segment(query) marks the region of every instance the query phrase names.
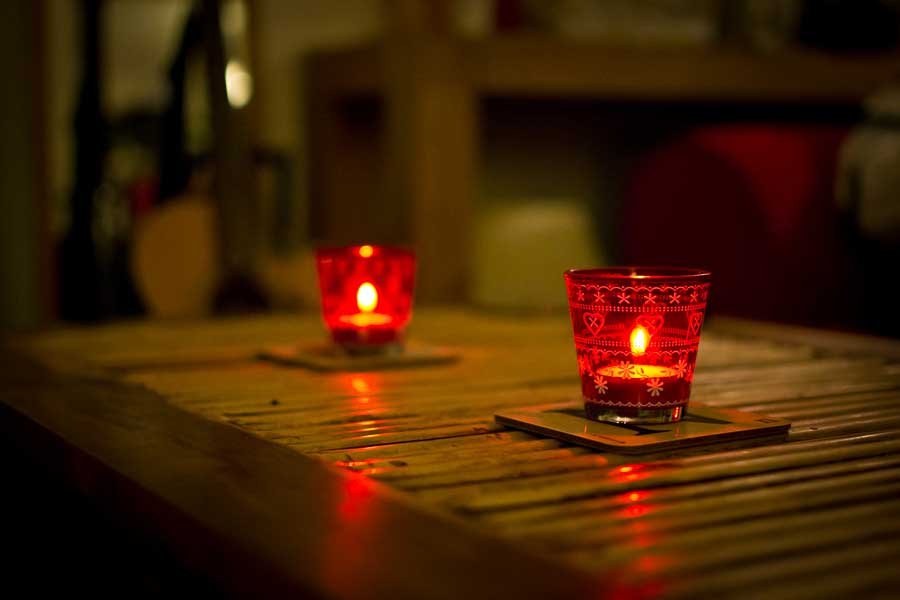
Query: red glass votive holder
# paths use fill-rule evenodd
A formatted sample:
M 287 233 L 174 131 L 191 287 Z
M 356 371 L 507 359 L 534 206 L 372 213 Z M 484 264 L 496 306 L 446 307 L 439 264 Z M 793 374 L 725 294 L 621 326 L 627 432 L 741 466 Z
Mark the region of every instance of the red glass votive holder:
M 687 408 L 710 285 L 710 273 L 704 270 L 668 267 L 612 267 L 606 268 L 569 270 L 565 274 L 569 304 L 586 414 L 589 419 L 625 423 L 664 423 L 680 420 Z
M 402 347 L 402 335 L 411 318 L 415 277 L 416 260 L 412 251 L 394 247 L 367 245 L 321 248 L 316 250 L 316 258 L 323 318 L 334 342 L 352 352 L 381 352 Z

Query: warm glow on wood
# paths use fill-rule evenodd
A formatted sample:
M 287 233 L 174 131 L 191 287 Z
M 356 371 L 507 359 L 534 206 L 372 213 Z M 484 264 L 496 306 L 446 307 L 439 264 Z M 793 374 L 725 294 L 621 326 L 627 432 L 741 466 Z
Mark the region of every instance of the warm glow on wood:
M 630 337 L 630 343 L 631 351 L 634 356 L 640 356 L 644 354 L 649 343 L 650 335 L 645 327 L 638 325 L 633 330 Z
M 374 311 L 378 303 L 378 293 L 374 285 L 369 282 L 364 282 L 359 287 L 356 296 L 357 306 L 362 313 L 370 313 Z

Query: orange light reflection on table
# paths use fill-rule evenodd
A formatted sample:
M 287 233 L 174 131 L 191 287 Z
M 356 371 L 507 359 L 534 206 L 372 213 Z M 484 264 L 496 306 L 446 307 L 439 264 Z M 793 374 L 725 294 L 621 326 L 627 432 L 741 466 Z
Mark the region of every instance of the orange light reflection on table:
M 362 373 L 356 373 L 344 376 L 344 384 L 349 390 L 351 406 L 366 413 L 371 413 L 381 407 L 377 395 L 380 388 L 380 382 L 378 376 L 374 374 Z
M 342 401 L 348 404 L 349 413 L 353 419 L 352 423 L 347 423 L 348 427 L 352 427 L 352 432 L 360 438 L 369 437 L 365 435 L 378 431 L 385 422 L 382 417 L 386 409 L 378 395 L 381 386 L 381 380 L 380 375 L 373 373 L 354 373 L 339 375 L 341 383 L 349 397 Z
M 626 518 L 637 518 L 645 516 L 654 510 L 653 506 L 645 504 L 634 504 L 619 511 L 618 516 Z
M 329 534 L 321 550 L 314 554 L 320 559 L 321 571 L 330 589 L 335 590 L 338 596 L 349 597 L 357 597 L 365 595 L 363 578 L 353 576 L 366 565 L 372 548 L 377 546 L 377 539 L 383 534 L 378 501 L 374 490 L 375 482 L 361 475 L 353 475 L 342 479 L 337 490 L 339 498 L 327 524 Z
M 354 374 L 349 376 L 349 385 L 352 391 L 358 394 L 368 395 L 372 393 L 373 389 L 373 381 L 370 375 L 359 374 Z
M 618 483 L 626 483 L 641 480 L 651 476 L 653 472 L 660 467 L 650 464 L 629 464 L 627 465 L 622 465 L 608 472 L 608 475 Z
M 374 493 L 371 482 L 363 476 L 354 476 L 345 480 L 342 490 L 342 497 L 338 507 L 339 516 L 346 521 L 358 521 L 365 518 L 367 506 Z
M 646 491 L 634 491 L 626 494 L 626 500 L 629 502 L 639 502 L 647 499 L 650 494 Z

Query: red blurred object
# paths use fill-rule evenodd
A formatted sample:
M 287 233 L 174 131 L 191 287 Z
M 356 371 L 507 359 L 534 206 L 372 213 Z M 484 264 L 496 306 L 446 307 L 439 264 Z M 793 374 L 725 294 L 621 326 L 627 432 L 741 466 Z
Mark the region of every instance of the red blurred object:
M 597 269 L 569 270 L 565 275 L 583 397 L 588 419 L 629 423 L 661 423 L 681 420 L 688 402 L 710 284 L 710 274 L 704 270 L 666 267 L 612 267 Z
M 323 319 L 335 342 L 352 351 L 377 350 L 401 344 L 404 330 L 411 318 L 416 264 L 412 251 L 393 247 L 361 245 L 357 246 L 319 248 L 316 253 Z
M 702 264 L 716 274 L 716 292 L 713 308 L 720 312 L 747 317 L 826 325 L 847 317 L 849 252 L 843 245 L 833 191 L 837 155 L 847 129 L 833 126 L 795 126 L 755 124 L 703 127 L 649 154 L 636 166 L 625 191 L 621 237 L 622 260 L 638 264 L 653 264 L 663 259 L 668 264 L 686 266 Z

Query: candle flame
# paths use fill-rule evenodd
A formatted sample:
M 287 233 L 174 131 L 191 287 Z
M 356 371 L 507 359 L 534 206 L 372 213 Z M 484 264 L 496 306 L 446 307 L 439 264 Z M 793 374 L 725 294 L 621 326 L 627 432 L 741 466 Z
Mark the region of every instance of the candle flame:
M 374 252 L 374 248 L 370 245 L 364 245 L 359 247 L 358 253 L 360 257 L 367 258 L 373 256 Z
M 646 328 L 638 324 L 633 330 L 630 337 L 630 343 L 631 351 L 634 356 L 640 356 L 644 354 L 649 343 L 650 336 Z
M 378 303 L 378 293 L 374 285 L 369 282 L 364 282 L 359 287 L 356 296 L 357 305 L 361 313 L 370 313 L 374 311 Z

